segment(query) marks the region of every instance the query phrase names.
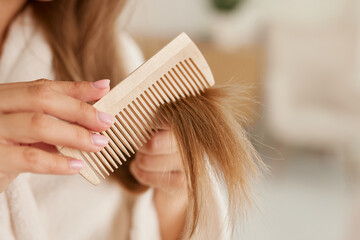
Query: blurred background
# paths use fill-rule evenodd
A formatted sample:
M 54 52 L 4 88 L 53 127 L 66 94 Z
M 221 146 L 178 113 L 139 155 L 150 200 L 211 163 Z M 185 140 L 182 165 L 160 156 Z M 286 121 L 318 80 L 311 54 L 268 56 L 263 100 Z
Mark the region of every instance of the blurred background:
M 248 218 L 240 228 L 240 235 L 235 239 L 258 240 L 356 240 L 360 239 L 360 57 L 360 0 L 170 0 L 147 0 L 145 1 L 129 1 L 122 22 L 140 46 L 146 58 L 150 57 L 181 32 L 186 32 L 196 42 L 208 61 L 218 85 L 230 79 L 237 79 L 247 86 L 254 102 L 249 102 L 245 111 L 251 120 L 247 129 L 254 144 L 270 169 L 270 173 L 265 176 L 257 186 L 258 199 L 257 207 L 250 211 Z

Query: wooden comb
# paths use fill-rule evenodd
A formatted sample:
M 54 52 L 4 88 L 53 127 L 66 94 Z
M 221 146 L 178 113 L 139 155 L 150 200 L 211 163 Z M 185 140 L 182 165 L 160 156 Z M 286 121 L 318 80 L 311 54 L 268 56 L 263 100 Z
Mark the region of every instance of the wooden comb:
M 141 146 L 148 141 L 151 137 L 161 126 L 167 120 L 157 114 L 157 112 L 160 106 L 188 96 L 201 94 L 205 89 L 214 85 L 214 79 L 210 69 L 205 59 L 197 47 L 185 33 L 182 33 L 150 59 L 132 73 L 124 80 L 116 86 L 105 96 L 93 105 L 100 111 L 106 112 L 116 117 L 116 122 L 107 130 L 99 133 L 109 138 L 109 143 L 104 149 L 99 152 L 86 152 L 64 147 L 59 149 L 62 154 L 73 158 L 85 160 L 85 167 L 79 172 L 82 176 L 94 185 L 98 185 L 100 180 L 96 173 L 103 178 L 115 169 L 132 154 Z

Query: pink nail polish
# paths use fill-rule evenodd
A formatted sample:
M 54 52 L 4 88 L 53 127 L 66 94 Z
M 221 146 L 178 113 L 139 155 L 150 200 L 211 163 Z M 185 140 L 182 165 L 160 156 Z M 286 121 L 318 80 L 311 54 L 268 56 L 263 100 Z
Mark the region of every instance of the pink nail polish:
M 97 113 L 98 117 L 99 120 L 103 123 L 109 126 L 111 126 L 115 121 L 115 117 L 113 115 L 107 114 L 108 113 L 98 111 Z
M 108 140 L 105 136 L 98 134 L 93 133 L 91 136 L 92 140 L 92 142 L 94 145 L 103 147 L 107 145 L 108 144 Z
M 99 80 L 92 83 L 93 86 L 98 89 L 104 89 L 109 88 L 110 84 L 110 80 L 108 79 L 102 79 L 104 80 Z
M 81 160 L 74 159 L 70 159 L 69 162 L 70 167 L 75 170 L 81 170 L 84 166 L 84 162 Z

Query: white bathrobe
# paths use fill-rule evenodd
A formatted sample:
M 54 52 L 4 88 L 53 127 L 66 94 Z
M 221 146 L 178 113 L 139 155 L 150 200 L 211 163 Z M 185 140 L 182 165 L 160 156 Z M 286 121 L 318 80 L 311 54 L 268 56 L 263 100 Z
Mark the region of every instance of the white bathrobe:
M 38 240 L 49 239 L 53 240 L 106 239 L 130 239 L 143 240 L 160 239 L 158 221 L 152 197 L 154 191 L 150 190 L 136 198 L 129 196 L 117 183 L 110 181 L 104 181 L 99 186 L 95 187 L 78 175 L 70 176 L 57 176 L 26 173 L 18 176 L 0 196 L 0 240 L 7 240 L 17 239 L 22 240 Z M 52 70 L 52 55 L 49 47 L 40 31 L 34 24 L 30 11 L 24 11 L 13 23 L 9 30 L 0 61 L 0 83 L 30 81 L 41 78 L 54 79 L 54 74 Z M 140 65 L 143 61 L 141 53 L 134 42 L 127 35 L 121 34 L 120 43 L 126 69 L 129 73 Z M 213 232 L 208 232 L 206 239 L 225 239 L 225 235 L 219 235 L 222 229 L 219 225 L 220 215 L 224 211 L 220 208 L 214 211 L 214 216 L 219 215 L 213 222 L 213 229 L 219 229 Z

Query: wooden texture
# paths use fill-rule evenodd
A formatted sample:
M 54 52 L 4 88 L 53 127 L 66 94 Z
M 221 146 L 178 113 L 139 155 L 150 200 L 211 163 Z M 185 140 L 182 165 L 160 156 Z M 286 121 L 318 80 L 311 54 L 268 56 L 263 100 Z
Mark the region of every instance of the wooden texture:
M 82 152 L 74 149 L 62 148 L 60 150 L 64 155 L 80 159 L 84 159 L 87 164 L 80 172 L 82 176 L 94 185 L 98 185 L 101 181 L 95 173 L 104 178 L 116 169 L 128 157 L 151 138 L 154 132 L 158 131 L 164 121 L 156 113 L 159 106 L 163 104 L 172 102 L 187 96 L 200 94 L 205 88 L 209 88 L 215 84 L 213 76 L 209 67 L 203 56 L 199 50 L 186 34 L 183 33 L 165 47 L 111 90 L 107 95 L 93 105 L 99 110 L 116 116 L 116 121 L 108 130 L 99 133 L 109 138 L 109 143 L 104 149 L 99 152 L 93 153 Z

